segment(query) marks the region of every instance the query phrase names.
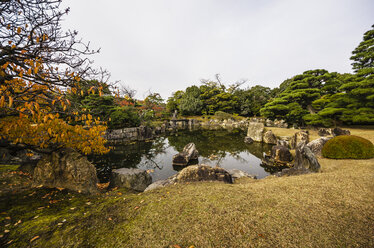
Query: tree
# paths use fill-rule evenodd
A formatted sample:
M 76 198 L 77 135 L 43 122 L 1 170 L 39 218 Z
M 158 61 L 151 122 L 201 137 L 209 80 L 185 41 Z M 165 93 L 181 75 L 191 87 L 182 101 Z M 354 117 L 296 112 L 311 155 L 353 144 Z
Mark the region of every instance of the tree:
M 80 80 L 104 76 L 98 81 L 105 81 L 105 72 L 94 70 L 91 66 L 92 62 L 86 57 L 97 52 L 90 49 L 88 45 L 78 39 L 76 31 L 62 32 L 60 21 L 68 13 L 69 9 L 60 11 L 61 0 L 3 0 L 0 6 L 0 136 L 5 139 L 15 144 L 24 144 L 35 149 L 51 150 L 63 147 L 71 147 L 79 150 L 86 154 L 91 152 L 104 153 L 109 150 L 104 147 L 105 139 L 103 138 L 106 128 L 99 120 L 95 119 L 89 114 L 80 115 L 78 109 L 70 108 L 71 103 L 65 94 L 80 94 L 79 84 Z M 100 86 L 90 88 L 90 92 L 97 92 L 101 95 L 103 90 Z M 84 125 L 71 125 L 74 120 L 84 121 Z
M 188 87 L 183 95 L 180 100 L 179 107 L 180 112 L 184 115 L 200 115 L 203 106 L 203 102 L 201 100 L 200 95 L 201 93 L 199 87 L 195 86 L 191 86 L 189 87 Z
M 179 110 L 179 108 L 180 102 L 184 94 L 184 91 L 179 90 L 179 91 L 174 92 L 171 97 L 168 98 L 166 106 L 167 110 L 169 113 L 173 113 L 175 110 Z
M 356 47 L 352 53 L 353 54 L 351 58 L 349 59 L 353 60 L 353 61 L 352 65 L 355 72 L 357 72 L 361 69 L 368 68 L 373 68 L 374 66 L 374 25 L 372 25 L 372 29 L 364 33 L 363 41 Z
M 278 96 L 264 106 L 260 111 L 263 116 L 271 119 L 280 118 L 284 119 L 289 123 L 294 124 L 304 125 L 305 121 L 304 117 L 307 115 L 314 115 L 318 110 L 314 108 L 313 103 L 321 98 L 322 96 L 336 94 L 340 85 L 342 84 L 338 73 L 331 73 L 322 69 L 317 70 L 310 70 L 285 81 L 282 85 L 284 89 Z M 308 117 L 308 121 L 314 118 Z
M 272 95 L 272 91 L 270 88 L 258 85 L 255 86 L 244 90 L 243 89 L 239 89 L 234 92 L 234 95 L 238 97 L 238 113 L 245 116 L 256 116 L 260 114 L 260 110 L 270 99 Z

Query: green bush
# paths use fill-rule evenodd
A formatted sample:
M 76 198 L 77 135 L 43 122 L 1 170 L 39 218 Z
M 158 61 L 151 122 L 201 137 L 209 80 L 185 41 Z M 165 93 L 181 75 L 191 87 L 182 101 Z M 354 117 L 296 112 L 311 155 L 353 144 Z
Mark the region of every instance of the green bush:
M 215 118 L 220 119 L 218 120 L 233 119 L 233 115 L 230 114 L 222 111 L 219 111 L 215 112 Z
M 111 129 L 115 129 L 131 127 L 136 127 L 140 125 L 140 120 L 139 116 L 134 107 L 128 106 L 124 107 L 118 107 L 113 110 L 110 114 L 110 120 L 108 124 L 108 128 Z
M 327 158 L 340 159 L 368 159 L 374 157 L 374 145 L 368 140 L 361 137 L 356 136 L 352 135 L 341 135 L 343 136 L 338 136 L 330 140 L 323 146 L 322 153 L 323 157 Z

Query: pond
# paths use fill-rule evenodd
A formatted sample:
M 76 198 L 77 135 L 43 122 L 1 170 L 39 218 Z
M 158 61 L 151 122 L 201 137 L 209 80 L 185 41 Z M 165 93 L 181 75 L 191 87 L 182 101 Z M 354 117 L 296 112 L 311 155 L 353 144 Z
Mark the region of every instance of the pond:
M 92 156 L 88 158 L 96 165 L 99 178 L 101 182 L 108 182 L 112 169 L 123 168 L 136 168 L 148 170 L 154 181 L 168 178 L 176 173 L 183 168 L 172 166 L 172 160 L 173 156 L 182 150 L 185 145 L 191 142 L 195 143 L 196 147 L 199 152 L 198 164 L 205 164 L 213 166 L 219 166 L 228 170 L 233 169 L 238 169 L 257 176 L 257 178 L 262 178 L 274 172 L 269 168 L 261 167 L 261 159 L 264 153 L 270 152 L 272 146 L 261 143 L 256 143 L 248 144 L 244 143 L 245 132 L 239 129 L 227 130 L 201 130 L 186 130 L 178 131 L 178 133 L 167 136 L 158 137 L 149 141 L 135 142 L 127 145 L 115 146 L 108 154 L 99 156 Z

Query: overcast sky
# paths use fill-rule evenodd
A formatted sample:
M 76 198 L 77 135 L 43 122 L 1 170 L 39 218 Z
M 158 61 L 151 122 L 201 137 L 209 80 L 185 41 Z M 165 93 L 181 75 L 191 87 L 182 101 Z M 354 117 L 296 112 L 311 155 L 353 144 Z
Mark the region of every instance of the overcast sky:
M 201 79 L 214 79 L 214 75 L 219 73 L 223 81 L 228 84 L 243 79 L 248 79 L 246 86 L 250 87 L 258 84 L 270 87 L 276 87 L 286 79 L 307 70 L 320 68 L 340 72 L 351 72 L 350 58 L 352 50 L 359 44 L 365 31 L 369 30 L 374 22 L 374 0 L 219 0 L 108 0 L 104 1 L 92 0 L 64 0 L 63 5 L 71 7 L 71 12 L 65 17 L 64 28 L 75 29 L 84 40 L 90 41 L 93 48 L 101 48 L 100 54 L 94 56 L 96 66 L 106 68 L 112 74 L 111 81 L 118 81 L 138 91 L 136 98 L 143 98 L 148 90 L 160 93 L 165 100 L 173 92 L 184 89 L 192 84 L 199 85 Z

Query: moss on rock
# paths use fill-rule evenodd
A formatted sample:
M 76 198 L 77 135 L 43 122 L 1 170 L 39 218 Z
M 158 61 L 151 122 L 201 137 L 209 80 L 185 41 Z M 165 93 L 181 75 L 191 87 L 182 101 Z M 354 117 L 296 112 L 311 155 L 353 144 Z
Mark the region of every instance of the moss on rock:
M 327 158 L 338 159 L 369 159 L 374 157 L 374 145 L 368 140 L 364 138 L 358 136 L 350 135 L 341 135 L 343 136 L 338 136 L 330 140 L 323 146 L 322 153 L 323 157 Z

